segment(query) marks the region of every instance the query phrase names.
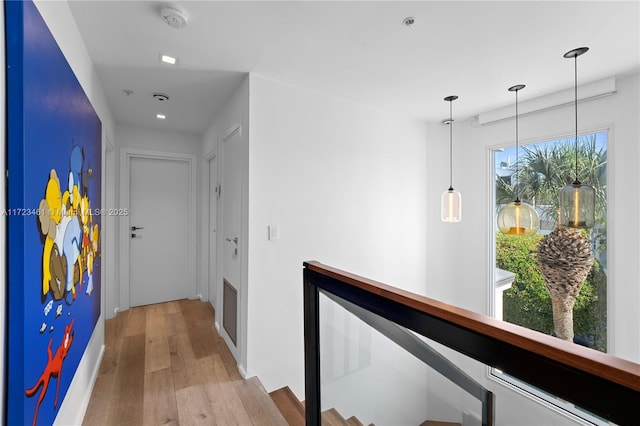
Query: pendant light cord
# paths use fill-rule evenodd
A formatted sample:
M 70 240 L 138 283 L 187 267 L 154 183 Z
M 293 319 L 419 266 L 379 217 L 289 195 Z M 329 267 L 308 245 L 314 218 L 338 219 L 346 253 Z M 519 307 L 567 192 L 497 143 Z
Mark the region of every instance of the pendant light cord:
M 516 185 L 516 198 L 514 202 L 518 204 L 520 203 L 519 174 L 519 143 L 518 139 L 519 131 L 519 126 L 518 95 L 518 91 L 522 89 L 527 86 L 521 84 L 511 86 L 508 90 L 515 93 L 516 98 L 515 101 L 515 131 L 516 153 L 515 171 Z
M 518 126 L 518 93 L 519 89 L 516 89 L 515 92 L 516 97 L 515 108 L 515 130 L 516 152 L 516 161 L 515 165 L 516 177 L 516 202 L 520 202 L 519 177 L 519 154 L 518 133 L 519 135 Z
M 575 119 L 575 137 L 574 141 L 575 155 L 575 178 L 574 185 L 580 185 L 581 183 L 578 178 L 578 105 L 578 87 L 577 80 L 578 76 L 577 65 L 577 57 L 587 52 L 590 49 L 587 47 L 581 47 L 572 50 L 564 54 L 564 58 L 574 58 L 574 97 Z
M 453 123 L 452 112 L 452 102 L 459 97 L 455 95 L 450 95 L 452 96 L 445 97 L 444 100 L 450 102 L 450 116 L 448 120 L 443 120 L 443 124 L 449 124 L 450 128 L 450 145 L 449 150 L 450 158 L 450 185 L 448 190 L 453 191 L 452 179 L 453 171 L 452 172 L 453 166 L 452 139 L 452 127 Z
M 452 163 L 453 165 L 452 158 L 452 128 L 453 124 L 452 113 L 452 105 L 453 99 L 449 100 L 450 106 L 450 117 L 449 121 L 450 131 L 450 185 L 449 190 L 451 191 L 453 190 L 452 181 Z
M 575 108 L 575 143 L 574 141 L 575 147 L 575 180 L 574 184 L 580 184 L 578 177 L 578 108 L 577 103 L 578 105 L 577 90 L 577 59 L 578 55 L 576 54 L 574 57 L 574 96 L 575 100 L 574 104 Z
M 520 203 L 519 174 L 519 145 L 518 141 L 519 127 L 518 96 L 518 91 L 522 89 L 527 86 L 521 84 L 512 86 L 507 90 L 515 93 L 516 98 L 515 101 L 515 131 L 516 153 L 515 171 L 516 185 L 516 198 L 514 202 L 518 205 Z

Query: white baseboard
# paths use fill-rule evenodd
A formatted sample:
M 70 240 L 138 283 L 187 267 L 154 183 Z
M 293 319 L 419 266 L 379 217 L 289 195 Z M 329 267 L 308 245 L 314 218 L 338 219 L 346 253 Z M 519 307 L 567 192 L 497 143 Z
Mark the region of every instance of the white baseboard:
M 238 366 L 237 364 L 238 370 L 242 378 L 246 380 L 247 378 L 247 373 L 242 365 L 238 364 Z
M 86 412 L 104 353 L 104 317 L 100 316 L 86 349 L 74 376 L 54 422 L 54 425 L 65 426 L 70 426 L 81 425 Z

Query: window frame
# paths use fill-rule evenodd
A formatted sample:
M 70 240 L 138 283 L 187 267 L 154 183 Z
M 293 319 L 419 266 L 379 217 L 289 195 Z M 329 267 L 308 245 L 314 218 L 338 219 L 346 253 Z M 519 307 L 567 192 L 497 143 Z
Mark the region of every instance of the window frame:
M 530 385 L 495 368 L 487 367 L 487 377 L 491 380 L 564 416 L 580 424 L 586 425 L 609 426 L 609 422 L 577 407 L 573 404 L 558 398 Z M 491 317 L 496 318 L 496 231 L 498 233 L 497 220 L 495 174 L 496 166 L 496 152 L 508 148 L 516 147 L 513 141 L 500 144 L 487 147 L 488 164 L 489 200 L 489 217 L 491 221 L 489 225 L 489 286 L 487 306 Z M 606 133 L 607 171 L 610 169 L 610 149 L 612 145 L 612 136 L 613 132 L 611 127 L 592 129 L 578 133 L 578 136 L 585 136 Z M 612 281 L 608 273 L 606 290 L 607 298 L 607 353 L 611 353 L 612 335 L 609 331 L 611 326 L 611 318 L 610 311 L 613 289 Z M 528 145 L 556 141 L 575 137 L 575 135 L 562 134 L 549 136 L 532 137 L 518 143 L 520 149 Z M 607 204 L 606 208 L 607 242 L 610 243 L 609 234 L 611 230 L 610 225 L 610 173 L 607 172 Z M 612 251 L 608 249 L 606 255 L 606 263 L 610 265 L 609 258 Z

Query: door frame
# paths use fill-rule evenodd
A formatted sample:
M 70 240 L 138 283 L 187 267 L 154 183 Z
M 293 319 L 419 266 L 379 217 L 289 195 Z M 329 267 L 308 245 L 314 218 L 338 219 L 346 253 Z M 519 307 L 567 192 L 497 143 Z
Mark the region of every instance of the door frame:
M 116 288 L 117 279 L 116 270 L 117 272 L 116 245 L 116 224 L 114 216 L 106 216 L 102 222 L 99 239 L 100 243 L 101 267 L 101 312 L 104 320 L 113 318 L 117 312 L 116 307 L 117 302 L 115 296 L 120 289 Z M 101 207 L 108 208 L 116 205 L 115 198 L 116 188 L 114 184 L 115 170 L 114 164 L 115 162 L 116 152 L 109 136 L 103 125 L 102 136 L 103 143 L 102 160 L 102 194 Z
M 138 149 L 122 148 L 120 155 L 120 209 L 129 211 L 130 189 L 130 169 L 131 159 L 136 158 L 156 160 L 187 162 L 190 174 L 189 185 L 189 200 L 187 216 L 190 220 L 188 234 L 189 241 L 188 266 L 188 274 L 186 281 L 190 298 L 196 298 L 197 291 L 196 274 L 196 240 L 196 200 L 197 172 L 196 168 L 197 160 L 196 155 L 177 153 L 142 150 Z M 129 236 L 130 230 L 130 218 L 128 214 L 117 217 L 120 221 L 120 285 L 119 303 L 121 311 L 130 308 L 130 240 Z
M 219 220 L 220 214 L 220 196 L 216 194 L 216 231 L 215 240 L 212 247 L 211 229 L 211 186 L 212 172 L 215 168 L 215 175 L 216 185 L 220 185 L 220 178 L 219 174 L 220 166 L 217 146 L 205 156 L 205 163 L 207 171 L 206 192 L 206 196 L 204 201 L 206 204 L 204 221 L 207 227 L 207 240 L 202 242 L 207 245 L 203 259 L 204 269 L 203 271 L 206 278 L 208 299 L 214 310 L 218 309 L 217 305 L 218 297 L 217 291 L 219 274 L 218 270 L 219 262 L 218 256 L 219 248 L 219 230 L 220 224 Z M 213 285 L 211 281 L 212 264 L 211 266 L 212 249 L 213 247 L 215 256 L 213 268 L 215 273 Z M 217 320 L 215 322 L 216 328 L 218 328 Z
M 225 187 L 229 184 L 224 181 L 224 169 L 226 161 L 224 144 L 237 134 L 243 147 L 243 155 L 249 155 L 244 151 L 246 145 L 242 121 L 237 121 L 230 125 L 217 139 L 218 165 L 218 181 L 222 186 L 222 195 L 218 200 L 217 207 L 218 211 L 217 222 L 218 220 L 217 241 L 216 303 L 215 310 L 216 314 L 215 323 L 216 328 L 235 359 L 240 373 L 243 378 L 247 377 L 246 369 L 247 323 L 247 313 L 248 299 L 247 295 L 248 249 L 248 239 L 247 192 L 246 182 L 247 176 L 246 165 L 243 159 L 240 213 L 241 217 L 240 246 L 240 276 L 237 284 L 237 330 L 236 343 L 233 342 L 222 325 L 223 305 L 223 278 L 224 274 L 223 255 L 223 237 L 225 233 L 223 216 Z

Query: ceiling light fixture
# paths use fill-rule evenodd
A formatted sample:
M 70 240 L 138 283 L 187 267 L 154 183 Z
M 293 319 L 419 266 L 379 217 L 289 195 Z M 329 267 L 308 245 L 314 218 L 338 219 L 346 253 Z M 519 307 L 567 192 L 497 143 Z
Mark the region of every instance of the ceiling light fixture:
M 452 183 L 452 129 L 453 125 L 452 110 L 452 102 L 458 98 L 458 96 L 452 95 L 443 99 L 450 103 L 450 116 L 448 120 L 444 120 L 443 124 L 449 124 L 450 136 L 450 185 L 448 189 L 442 193 L 441 202 L 441 221 L 449 223 L 461 222 L 461 196 L 460 192 L 454 190 Z
M 176 65 L 177 63 L 177 58 L 169 55 L 164 54 L 160 54 L 160 56 L 159 57 L 161 62 L 172 65 Z
M 578 102 L 577 93 L 577 57 L 587 52 L 589 47 L 581 47 L 563 54 L 564 58 L 574 58 L 574 86 L 575 128 L 575 179 L 573 183 L 567 185 L 562 188 L 559 195 L 560 200 L 560 225 L 564 227 L 579 228 L 593 228 L 595 221 L 595 190 L 591 185 L 581 183 L 578 178 L 578 110 L 577 106 Z
M 166 115 L 162 114 L 157 114 L 156 117 L 157 119 L 162 120 L 166 119 Z
M 502 207 L 498 213 L 497 220 L 498 228 L 502 233 L 510 235 L 533 235 L 538 231 L 540 224 L 538 215 L 534 208 L 520 200 L 519 177 L 519 162 L 518 153 L 519 149 L 518 138 L 518 91 L 523 89 L 526 85 L 513 85 L 508 90 L 516 93 L 515 112 L 515 130 L 516 154 L 515 171 L 514 175 L 516 180 L 516 197 L 514 201 Z

